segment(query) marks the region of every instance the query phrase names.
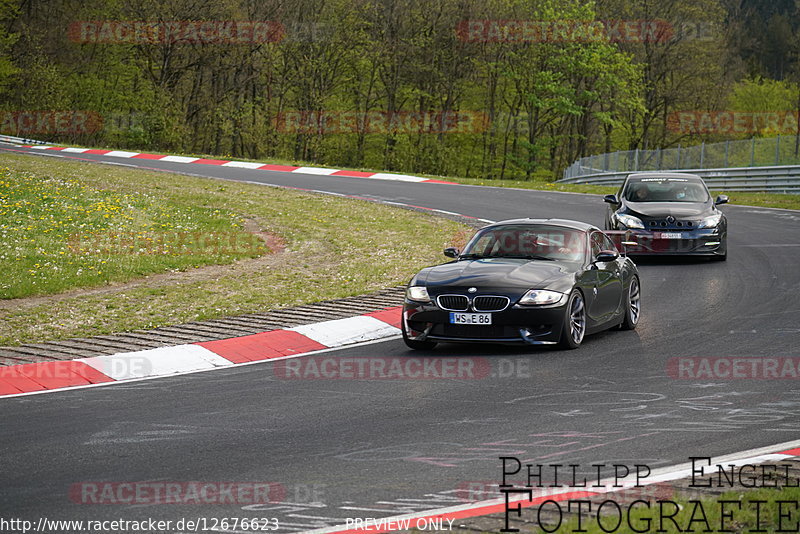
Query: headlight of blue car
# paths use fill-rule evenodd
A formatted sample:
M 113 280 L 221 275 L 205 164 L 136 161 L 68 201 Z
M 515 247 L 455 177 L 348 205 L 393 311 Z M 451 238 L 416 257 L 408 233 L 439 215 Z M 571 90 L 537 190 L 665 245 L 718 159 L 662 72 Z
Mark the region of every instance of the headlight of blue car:
M 716 213 L 703 219 L 698 223 L 698 228 L 712 228 L 717 226 L 720 222 L 722 217 L 722 213 Z
M 633 229 L 644 229 L 644 225 L 640 219 L 631 215 L 623 214 L 614 214 L 617 221 L 625 226 L 625 227 Z

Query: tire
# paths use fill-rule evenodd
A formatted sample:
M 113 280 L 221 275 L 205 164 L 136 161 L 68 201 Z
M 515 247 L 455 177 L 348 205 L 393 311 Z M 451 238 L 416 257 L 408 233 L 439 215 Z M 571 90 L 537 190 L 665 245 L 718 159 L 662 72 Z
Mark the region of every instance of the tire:
M 438 343 L 431 341 L 423 341 L 413 340 L 408 337 L 406 330 L 405 320 L 403 318 L 401 321 L 401 329 L 404 343 L 410 348 L 414 350 L 430 350 L 436 347 Z
M 569 350 L 575 349 L 579 347 L 585 335 L 587 323 L 585 301 L 582 293 L 575 288 L 571 293 L 565 309 L 564 323 L 562 329 L 561 338 L 558 344 L 559 348 Z
M 641 294 L 640 283 L 638 277 L 634 275 L 625 294 L 625 307 L 623 320 L 619 327 L 622 330 L 634 330 L 638 324 L 641 312 Z

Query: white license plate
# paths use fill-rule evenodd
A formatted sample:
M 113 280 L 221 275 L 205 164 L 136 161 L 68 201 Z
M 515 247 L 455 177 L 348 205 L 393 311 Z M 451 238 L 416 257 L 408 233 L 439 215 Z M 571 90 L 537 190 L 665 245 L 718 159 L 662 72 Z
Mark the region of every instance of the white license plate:
M 492 325 L 492 315 L 488 313 L 458 313 L 450 312 L 450 324 L 488 325 Z
M 661 232 L 658 237 L 661 239 L 682 239 L 682 233 L 680 232 Z

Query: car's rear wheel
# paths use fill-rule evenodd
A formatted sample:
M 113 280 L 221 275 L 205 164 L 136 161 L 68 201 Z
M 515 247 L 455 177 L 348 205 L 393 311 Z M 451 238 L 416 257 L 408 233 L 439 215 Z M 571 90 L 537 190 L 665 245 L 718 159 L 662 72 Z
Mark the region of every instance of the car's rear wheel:
M 436 347 L 437 343 L 432 341 L 422 341 L 410 339 L 407 334 L 405 320 L 401 320 L 401 328 L 403 339 L 406 345 L 410 348 L 416 350 L 428 350 L 432 349 Z
M 622 323 L 620 325 L 620 329 L 625 330 L 634 330 L 638 323 L 641 311 L 641 292 L 638 276 L 633 276 L 626 292 L 625 306 L 626 307 Z
M 566 314 L 562 331 L 559 347 L 563 349 L 574 349 L 579 347 L 585 335 L 587 322 L 586 317 L 586 311 L 584 299 L 582 294 L 579 290 L 575 289 L 571 294 L 566 307 Z

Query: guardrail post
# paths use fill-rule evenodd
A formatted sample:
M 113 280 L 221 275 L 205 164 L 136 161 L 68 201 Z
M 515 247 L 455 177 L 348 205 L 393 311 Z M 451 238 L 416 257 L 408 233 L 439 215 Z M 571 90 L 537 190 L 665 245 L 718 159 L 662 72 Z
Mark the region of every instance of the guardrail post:
M 633 171 L 635 172 L 638 171 L 639 151 L 639 149 L 637 148 L 635 149 L 634 162 L 634 167 Z
M 703 169 L 704 167 L 705 148 L 705 144 L 704 140 L 701 144 L 700 164 L 700 169 Z
M 750 167 L 753 167 L 755 164 L 755 137 L 753 136 L 751 140 L 751 158 Z
M 661 148 L 657 148 L 656 165 L 656 170 L 661 170 L 662 159 L 662 155 Z
M 779 165 L 780 159 L 780 141 L 781 137 L 779 133 L 776 139 L 775 165 Z
M 729 155 L 729 147 L 730 141 L 726 140 L 725 144 L 724 159 L 724 167 L 728 167 Z

